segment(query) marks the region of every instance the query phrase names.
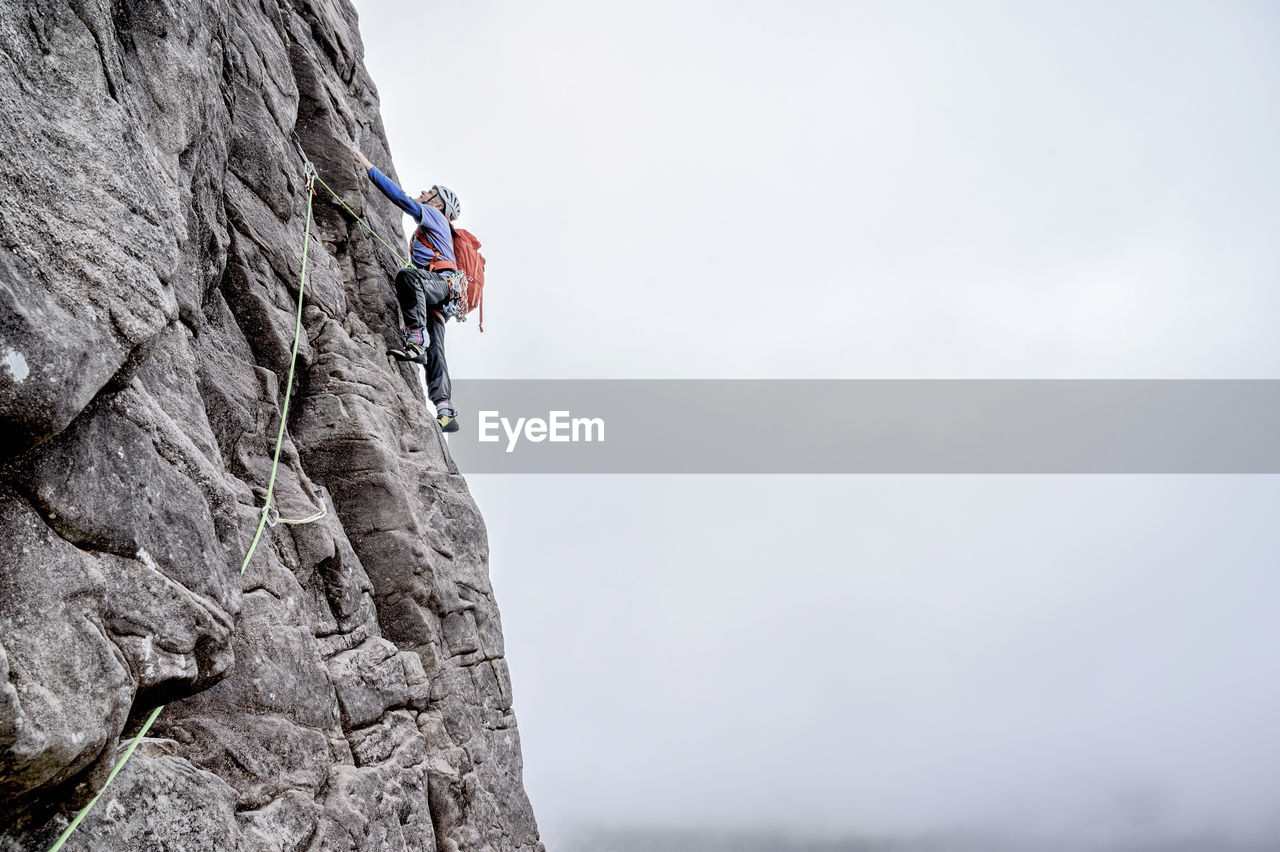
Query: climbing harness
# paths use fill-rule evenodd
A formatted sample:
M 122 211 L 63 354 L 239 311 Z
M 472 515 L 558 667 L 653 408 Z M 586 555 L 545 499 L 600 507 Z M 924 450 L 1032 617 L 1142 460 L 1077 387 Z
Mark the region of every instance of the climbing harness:
M 280 421 L 269 480 L 260 520 L 239 572 L 242 577 L 256 550 L 265 527 L 280 524 L 300 525 L 317 521 L 326 516 L 328 500 L 322 488 L 315 488 L 314 494 L 321 508 L 308 517 L 297 519 L 282 518 L 273 503 L 274 490 L 285 432 L 302 329 L 302 315 L 314 197 L 314 182 L 320 178 L 313 165 L 302 150 L 295 135 L 294 141 L 303 160 L 307 194 L 307 217 L 303 243 L 295 331 L 284 398 L 280 414 Z M 160 705 L 154 709 L 114 766 L 96 795 L 77 813 L 50 848 L 48 852 L 57 852 L 97 802 L 132 755 L 166 705 Z
M 465 322 L 468 309 L 469 277 L 454 262 L 449 260 L 435 247 L 422 228 L 417 228 L 410 242 L 410 248 L 415 240 L 432 253 L 432 257 L 427 266 L 428 271 L 440 274 L 445 280 L 448 290 L 448 294 L 442 310 L 438 312 L 443 318 L 453 317 L 459 322 Z

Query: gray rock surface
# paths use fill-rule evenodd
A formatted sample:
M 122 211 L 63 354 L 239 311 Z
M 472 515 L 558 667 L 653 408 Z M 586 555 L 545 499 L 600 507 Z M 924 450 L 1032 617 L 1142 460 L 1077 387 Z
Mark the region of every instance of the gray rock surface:
M 485 526 L 423 401 L 415 367 L 392 366 L 382 353 L 399 326 L 391 281 L 396 262 L 320 189 L 316 197 L 297 373 L 274 500 L 285 518 L 309 515 L 320 493 L 330 512 L 315 524 L 269 527 L 243 577 L 239 569 L 261 514 L 293 342 L 306 207 L 304 170 L 290 137 L 295 134 L 328 183 L 383 234 L 398 234 L 399 217 L 352 168 L 347 139 L 387 163 L 375 88 L 364 69 L 355 13 L 345 0 L 0 0 L 0 486 L 0 850 L 44 850 L 102 785 L 119 753 L 153 708 L 166 705 L 146 739 L 64 848 L 79 850 L 542 850 L 527 797 L 498 612 L 488 577 Z

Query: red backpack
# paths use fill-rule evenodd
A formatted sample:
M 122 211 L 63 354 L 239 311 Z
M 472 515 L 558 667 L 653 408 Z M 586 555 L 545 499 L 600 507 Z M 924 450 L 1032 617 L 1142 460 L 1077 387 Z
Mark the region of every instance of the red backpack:
M 483 296 L 485 259 L 479 251 L 481 244 L 475 235 L 464 229 L 453 228 L 453 241 L 456 260 L 458 267 L 468 278 L 466 305 L 467 313 L 478 310 L 478 329 L 483 332 Z
M 465 298 L 465 310 L 459 312 L 460 322 L 470 312 L 478 310 L 478 320 L 479 330 L 483 333 L 483 293 L 485 260 L 479 251 L 481 244 L 475 235 L 464 229 L 451 226 L 456 266 L 445 260 L 425 236 L 420 228 L 415 230 L 414 234 L 416 239 L 433 252 L 433 259 L 428 268 L 434 271 L 441 270 L 456 269 L 464 273 L 467 279 L 467 290 Z

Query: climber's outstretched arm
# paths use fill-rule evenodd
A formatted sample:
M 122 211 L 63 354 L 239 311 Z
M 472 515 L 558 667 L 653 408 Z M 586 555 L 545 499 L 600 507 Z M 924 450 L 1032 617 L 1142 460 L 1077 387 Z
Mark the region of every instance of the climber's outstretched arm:
M 374 168 L 373 163 L 353 144 L 348 146 L 349 147 L 354 156 L 358 159 L 366 171 Z
M 366 170 L 370 178 L 383 194 L 405 212 L 417 221 L 421 221 L 423 211 L 419 203 L 411 198 L 393 181 L 379 170 L 353 144 L 350 149 Z

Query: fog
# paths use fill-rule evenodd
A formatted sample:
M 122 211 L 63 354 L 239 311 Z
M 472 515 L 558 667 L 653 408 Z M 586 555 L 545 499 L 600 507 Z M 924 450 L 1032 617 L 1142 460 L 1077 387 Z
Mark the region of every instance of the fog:
M 439 181 L 455 189 L 489 259 L 485 333 L 451 325 L 447 344 L 465 429 L 467 378 L 1280 378 L 1274 323 L 1280 312 L 1280 100 L 1280 13 L 1272 3 L 1128 3 L 401 3 L 358 0 L 362 30 L 399 176 L 411 192 Z M 1264 476 L 468 477 L 487 522 L 531 799 L 552 852 L 674 850 L 1248 850 L 1280 846 L 1278 480 Z M 802 417 L 782 399 L 764 399 L 743 418 Z M 679 412 L 654 411 L 654 428 L 680 429 Z M 789 452 L 785 427 L 761 453 Z
M 485 477 L 471 481 L 487 519 L 524 739 L 527 782 L 546 828 L 582 823 L 763 830 L 784 825 L 815 835 L 917 836 L 955 828 L 1042 837 L 1046 845 L 1209 835 L 1255 841 L 1279 829 L 1280 743 L 1274 735 L 1280 697 L 1275 608 L 1280 541 L 1273 528 L 1279 487 L 1274 477 L 627 477 Z

